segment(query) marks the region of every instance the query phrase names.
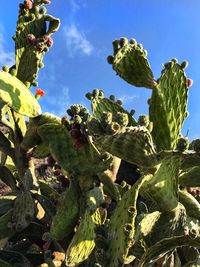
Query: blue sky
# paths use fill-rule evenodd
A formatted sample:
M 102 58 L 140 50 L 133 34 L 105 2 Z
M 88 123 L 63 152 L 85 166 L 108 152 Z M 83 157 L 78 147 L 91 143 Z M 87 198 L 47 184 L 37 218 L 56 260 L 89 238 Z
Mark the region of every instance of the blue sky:
M 125 108 L 129 110 L 135 108 L 137 118 L 139 114 L 148 114 L 147 100 L 150 96 L 151 90 L 133 87 L 115 75 L 111 67 L 106 60 L 107 56 L 112 53 L 112 41 L 121 37 L 134 38 L 148 51 L 148 58 L 154 74 L 155 78 L 159 78 L 163 63 L 176 57 L 180 63 L 184 60 L 189 60 L 189 65 L 186 71 L 188 77 L 194 80 L 193 86 L 189 91 L 189 103 L 188 108 L 190 115 L 185 121 L 182 133 L 185 135 L 188 129 L 190 139 L 198 138 L 200 129 L 200 31 L 200 0 L 194 0 L 97 0 L 52 0 L 52 4 L 48 7 L 48 13 L 61 19 L 61 28 L 54 36 L 54 45 L 44 58 L 45 68 L 39 72 L 39 87 L 46 91 L 46 96 L 39 100 L 43 111 L 48 111 L 61 116 L 65 115 L 65 111 L 72 103 L 81 103 L 89 107 L 89 102 L 85 97 L 85 93 L 96 88 L 103 89 L 106 95 L 115 94 L 118 99 L 122 99 Z M 20 0 L 11 1 L 1 0 L 0 19 L 0 65 L 7 64 L 12 64 L 14 56 L 14 43 L 11 38 L 14 33 Z

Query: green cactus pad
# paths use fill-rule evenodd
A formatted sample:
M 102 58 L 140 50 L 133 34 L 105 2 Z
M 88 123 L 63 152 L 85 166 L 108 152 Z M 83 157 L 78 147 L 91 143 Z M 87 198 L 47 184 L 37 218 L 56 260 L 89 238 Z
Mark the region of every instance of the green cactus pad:
M 184 228 L 186 224 L 186 211 L 184 207 L 184 206 L 179 203 L 177 207 L 174 209 L 168 212 L 163 212 L 158 215 L 160 216 L 153 220 L 154 222 L 152 225 L 145 217 L 141 222 L 141 231 L 145 233 L 143 237 L 148 247 L 152 246 L 153 245 L 157 242 L 164 238 L 172 237 L 174 236 L 178 236 L 184 234 Z M 151 225 L 151 226 L 149 229 L 149 225 Z
M 95 231 L 96 225 L 101 224 L 101 218 L 98 208 L 92 215 L 90 210 L 88 209 L 87 208 L 82 218 L 79 226 L 67 250 L 66 255 L 66 265 L 69 266 L 76 266 L 80 263 L 86 260 L 92 252 L 95 246 L 95 235 L 96 237 Z
M 129 248 L 131 247 L 133 239 L 135 232 L 135 220 L 137 213 L 136 204 L 138 195 L 140 188 L 144 182 L 148 179 L 148 176 L 143 177 L 134 184 L 131 189 L 126 192 L 123 196 L 121 200 L 118 204 L 111 217 L 108 226 L 108 233 L 109 245 L 106 253 L 109 264 L 106 266 L 113 267 L 120 266 L 126 261 L 128 254 Z
M 192 238 L 188 236 L 173 236 L 175 237 L 165 238 L 159 242 L 158 242 L 153 246 L 149 248 L 142 258 L 137 267 L 153 267 L 156 261 L 167 253 L 178 247 L 186 246 L 190 246 L 198 248 L 200 248 L 200 239 L 199 237 L 195 239 Z
M 49 143 L 49 149 L 51 153 L 54 158 L 63 169 L 70 172 L 74 172 L 77 174 L 88 174 L 86 175 L 95 174 L 98 172 L 106 170 L 110 165 L 112 161 L 111 157 L 105 160 L 102 159 L 101 155 L 96 148 L 88 143 L 86 139 L 82 147 L 77 148 L 75 143 L 68 130 L 62 125 L 56 124 L 51 123 L 42 125 L 38 128 L 38 132 L 43 141 Z M 90 164 L 87 163 L 90 162 Z
M 14 127 L 15 128 L 13 119 L 11 119 L 11 122 L 10 119 L 11 118 L 13 118 L 9 115 L 11 115 L 11 112 L 9 106 L 1 100 L 0 101 L 0 121 L 6 126 L 14 131 Z
M 36 150 L 35 154 L 37 155 L 38 152 L 39 157 L 44 157 L 44 156 L 49 154 L 48 143 L 44 141 L 44 142 L 41 143 L 41 139 L 37 132 L 38 127 L 43 125 L 47 123 L 57 124 L 61 124 L 61 120 L 59 117 L 52 115 L 54 114 L 48 113 L 46 112 L 35 118 L 30 120 L 29 123 L 28 128 L 21 144 L 21 146 L 24 150 L 28 151 L 27 150 L 34 147 L 38 145 L 39 146 L 35 148 Z
M 14 267 L 21 266 L 32 267 L 32 265 L 31 263 L 23 254 L 16 251 L 10 251 L 6 249 L 4 251 L 3 248 L 0 252 L 0 260 L 7 262 L 5 263 L 7 264 L 3 265 L 4 263 L 0 266 L 5 267 Z M 10 264 L 11 262 L 11 266 Z M 1 261 L 0 263 L 1 264 Z
M 0 166 L 0 179 L 12 189 L 12 191 L 17 191 L 18 188 L 16 184 L 16 179 L 13 175 L 11 171 L 5 166 Z
M 100 119 L 104 112 L 110 112 L 114 115 L 116 115 L 118 112 L 127 114 L 128 116 L 129 121 L 128 124 L 130 126 L 136 126 L 137 124 L 135 120 L 130 114 L 128 111 L 127 111 L 120 105 L 118 103 L 111 99 L 105 98 L 102 90 L 95 89 L 91 95 L 91 103 L 92 111 L 94 115 L 97 119 Z
M 36 125 L 40 126 L 46 123 L 61 124 L 61 119 L 57 116 L 56 116 L 53 114 L 46 112 L 42 114 L 37 118 L 33 119 L 33 125 L 36 124 Z
M 108 152 L 115 156 L 134 164 L 147 168 L 152 166 L 156 164 L 156 159 L 155 155 L 156 155 L 151 136 L 147 129 L 144 127 L 127 127 L 123 129 L 118 133 L 108 135 L 108 134 L 101 134 L 93 128 L 94 120 L 88 123 L 89 130 L 91 129 L 95 135 L 95 131 L 97 135 L 94 139 L 95 144 L 103 150 Z
M 42 195 L 43 195 L 50 199 L 55 200 L 59 200 L 60 196 L 60 195 L 56 190 L 51 187 L 46 183 L 43 181 L 39 181 L 39 185 Z
M 200 152 L 200 139 L 199 138 L 194 140 L 190 143 L 189 148 L 189 150 L 193 150 L 198 153 Z
M 14 200 L 15 199 L 11 198 L 11 196 L 4 196 L 2 199 L 0 195 L 0 216 L 4 215 L 6 213 L 11 209 L 12 209 L 14 204 Z
M 179 156 L 175 156 L 173 157 L 169 157 L 162 161 L 162 163 L 157 166 L 157 169 L 154 175 L 152 175 L 149 179 L 143 186 L 144 191 L 146 195 L 155 202 L 157 206 L 160 211 L 169 211 L 175 208 L 178 204 L 178 180 L 177 178 L 180 165 L 180 160 Z
M 155 81 L 148 61 L 146 57 L 146 52 L 138 43 L 138 46 L 135 40 L 135 42 L 131 41 L 130 44 L 120 44 L 120 41 L 116 50 L 114 44 L 118 42 L 113 43 L 114 49 L 114 55 L 111 62 L 109 63 L 112 63 L 113 68 L 119 76 L 127 82 L 135 86 L 140 87 L 144 87 L 152 89 L 156 87 L 156 81 Z
M 189 168 L 181 172 L 180 171 L 179 178 L 179 184 L 183 186 L 194 187 L 199 187 L 200 185 L 200 167 L 198 166 L 194 166 L 193 168 Z
M 43 65 L 42 60 L 45 53 L 48 49 L 47 42 L 48 38 L 55 32 L 58 30 L 60 23 L 59 19 L 53 17 L 49 15 L 43 14 L 39 12 L 39 5 L 34 8 L 26 11 L 26 17 L 24 14 L 23 7 L 20 8 L 20 12 L 19 19 L 17 23 L 16 35 L 14 36 L 16 52 L 16 66 L 17 76 L 22 82 L 26 83 L 28 88 L 33 83 L 37 76 L 37 73 L 40 67 Z M 49 22 L 49 27 L 50 28 L 46 29 L 47 22 Z M 37 40 L 34 43 L 34 40 L 31 43 L 31 38 Z
M 104 187 L 104 190 L 106 194 L 107 194 L 116 201 L 119 201 L 121 198 L 118 188 L 106 171 L 102 173 L 100 173 L 98 174 L 99 180 L 103 183 Z
M 46 142 L 41 142 L 43 143 L 38 144 L 36 148 L 34 149 L 32 155 L 34 156 L 32 157 L 39 158 L 44 158 L 50 155 L 50 149 L 49 151 L 48 143 Z
M 102 186 L 98 186 L 100 187 L 95 187 L 88 191 L 86 195 L 86 202 L 88 206 L 87 209 L 89 209 L 91 213 L 94 213 L 101 205 L 105 200 L 104 198 L 104 194 Z
M 11 265 L 7 262 L 1 259 L 0 260 L 0 265 L 6 267 L 12 267 L 12 265 Z
M 21 231 L 27 227 L 31 222 L 33 220 L 35 211 L 34 202 L 32 198 L 31 193 L 27 191 L 28 192 L 22 192 L 18 194 L 16 199 L 15 200 L 13 214 L 13 226 L 16 231 Z
M 37 126 L 31 126 L 30 128 L 29 126 L 26 132 L 22 142 L 21 143 L 21 148 L 25 150 L 26 151 L 27 151 L 31 148 L 35 147 L 37 144 L 41 142 L 41 138 L 39 136 L 37 132 Z
M 12 237 L 10 236 L 14 235 L 15 231 L 12 229 L 8 227 L 12 220 L 13 210 L 14 209 L 10 209 L 9 211 L 0 217 L 0 239 L 1 239 L 8 237 Z
M 67 171 L 73 170 L 77 170 L 78 166 L 77 155 L 76 151 L 74 150 L 73 143 L 71 137 L 68 132 L 63 125 L 53 124 L 54 123 L 49 123 L 38 127 L 38 133 L 41 138 L 42 138 L 43 142 L 48 142 L 50 151 L 55 160 L 56 160 L 61 167 Z
M 35 173 L 35 169 L 33 161 L 29 161 L 29 166 L 26 170 L 24 175 L 21 180 L 22 184 L 23 184 L 23 188 L 28 191 L 35 192 L 33 193 L 38 192 L 39 192 L 39 186 Z
M 149 101 L 149 109 L 150 119 L 153 123 L 153 129 L 152 134 L 158 150 L 171 149 L 175 149 L 177 144 L 181 128 L 185 119 L 187 115 L 187 110 L 188 90 L 187 79 L 184 71 L 180 65 L 173 59 L 169 64 L 165 66 L 159 79 L 158 86 L 153 90 L 151 98 Z
M 56 239 L 61 240 L 65 238 L 67 236 L 74 231 L 74 227 L 75 227 L 78 221 L 79 215 L 79 192 L 73 181 L 71 181 L 70 184 L 69 188 L 65 193 L 61 201 L 61 205 L 58 209 L 56 214 L 53 219 L 50 230 L 52 237 Z
M 0 99 L 2 99 L 10 107 L 15 111 L 23 115 L 30 117 L 35 117 L 41 114 L 41 110 L 40 106 L 35 98 L 32 94 L 22 82 L 15 77 L 6 72 L 0 71 Z
M 200 153 L 194 153 L 194 151 L 188 150 L 189 151 L 184 151 L 182 154 L 182 159 L 181 170 L 180 175 L 184 174 L 185 171 L 185 173 L 190 172 L 190 169 L 192 172 L 192 169 L 199 166 L 200 164 Z
M 179 193 L 179 201 L 185 206 L 187 213 L 189 216 L 197 219 L 200 220 L 200 204 L 191 194 L 184 190 L 180 190 Z
M 0 130 L 0 150 L 7 155 L 11 156 L 12 158 L 14 155 L 14 151 L 12 147 L 11 148 L 11 143 L 9 139 L 6 136 L 6 134 L 3 134 Z

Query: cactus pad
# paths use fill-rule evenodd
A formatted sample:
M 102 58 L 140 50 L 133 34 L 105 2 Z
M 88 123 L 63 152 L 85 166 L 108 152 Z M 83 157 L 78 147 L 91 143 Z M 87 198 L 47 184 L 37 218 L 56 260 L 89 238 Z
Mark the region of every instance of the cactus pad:
M 181 172 L 180 171 L 179 178 L 179 184 L 183 186 L 194 187 L 199 187 L 200 185 L 200 167 L 198 166 L 194 166 L 194 167 L 186 169 Z
M 136 164 L 139 166 L 148 167 L 155 165 L 156 163 L 155 151 L 150 133 L 148 131 L 145 127 L 131 127 L 121 128 L 118 123 L 111 123 L 111 131 L 106 132 L 101 125 L 102 124 L 94 119 L 88 123 L 89 132 L 90 130 L 95 137 L 93 142 L 103 150 L 108 152 L 115 156 L 125 160 L 131 163 Z
M 26 191 L 18 194 L 16 199 L 15 200 L 13 214 L 13 226 L 16 231 L 21 231 L 27 227 L 31 222 L 34 217 L 35 209 L 33 200 L 30 192 Z
M 140 87 L 144 87 L 152 89 L 156 87 L 156 81 L 155 81 L 148 61 L 146 57 L 148 53 L 143 49 L 141 45 L 136 43 L 136 41 L 132 39 L 129 44 L 127 38 L 123 38 L 120 40 L 116 40 L 113 42 L 114 56 L 110 56 L 107 61 L 112 64 L 113 68 L 119 76 L 127 82 L 135 86 Z M 122 40 L 126 40 L 125 42 Z
M 150 119 L 153 123 L 153 129 L 152 134 L 158 150 L 171 149 L 175 149 L 177 144 L 181 128 L 185 119 L 187 115 L 188 86 L 186 76 L 183 68 L 178 64 L 176 60 L 172 60 L 172 61 L 166 64 L 158 81 L 158 86 L 153 90 L 152 95 L 149 101 L 149 105 Z
M 117 101 L 115 101 L 111 98 L 105 98 L 102 90 L 94 89 L 92 94 L 88 93 L 86 96 L 90 99 L 91 99 L 91 104 L 93 115 L 96 117 L 94 118 L 100 119 L 104 112 L 110 112 L 114 115 L 116 115 L 118 112 L 127 114 L 128 116 L 128 125 L 131 126 L 136 126 L 137 124 L 135 120 L 130 114 L 130 113 L 123 108 Z
M 61 202 L 61 205 L 58 209 L 56 214 L 53 219 L 51 226 L 50 232 L 51 232 L 53 238 L 60 240 L 64 239 L 67 236 L 74 231 L 74 227 L 76 226 L 79 216 L 79 193 L 73 181 L 71 181 L 70 184 L 69 188 L 65 193 L 63 198 Z
M 175 156 L 173 157 L 167 158 L 163 160 L 161 164 L 157 166 L 157 169 L 155 173 L 143 186 L 144 189 L 146 194 L 155 202 L 157 206 L 160 211 L 168 211 L 174 209 L 178 204 L 178 180 L 177 178 L 180 165 L 180 160 L 179 156 Z
M 84 143 L 81 143 L 81 147 L 77 146 L 77 139 L 72 137 L 69 131 L 62 125 L 50 123 L 41 126 L 38 128 L 38 132 L 42 139 L 44 141 L 49 143 L 49 149 L 51 153 L 54 158 L 63 169 L 70 172 L 74 172 L 78 174 L 95 174 L 99 171 L 103 171 L 107 169 L 111 163 L 112 159 L 110 156 L 107 160 L 102 159 L 101 154 L 92 146 L 88 143 L 86 138 L 84 136 Z M 90 164 L 87 162 L 90 161 Z
M 95 246 L 95 235 L 96 237 L 95 231 L 96 225 L 101 224 L 101 219 L 100 214 L 98 209 L 93 213 L 91 215 L 91 210 L 87 209 L 81 220 L 80 224 L 68 248 L 66 254 L 66 262 L 67 266 L 76 266 L 80 263 L 87 259 L 92 252 Z
M 35 98 L 30 91 L 28 91 L 26 86 L 18 79 L 10 74 L 3 71 L 0 71 L 0 98 L 10 107 L 15 111 L 23 115 L 30 117 L 35 117 L 41 114 L 41 111 L 40 106 Z
M 134 184 L 131 189 L 126 192 L 123 196 L 121 200 L 118 204 L 111 217 L 108 226 L 108 232 L 109 246 L 106 253 L 109 264 L 106 266 L 112 267 L 119 266 L 124 263 L 127 259 L 129 248 L 131 247 L 133 239 L 135 232 L 135 220 L 137 213 L 136 204 L 138 195 L 140 188 L 144 182 L 149 177 L 145 176 L 147 177 L 143 177 Z
M 43 14 L 41 6 L 42 2 L 38 3 L 34 2 L 36 3 L 32 3 L 32 7 L 27 8 L 23 5 L 20 6 L 19 17 L 16 30 L 16 34 L 13 38 L 15 42 L 16 52 L 16 66 L 17 76 L 24 84 L 25 82 L 28 88 L 34 81 L 36 79 L 39 68 L 43 66 L 42 60 L 45 53 L 52 44 L 52 40 L 50 37 L 53 33 L 57 31 L 60 23 L 59 20 L 49 15 Z M 49 22 L 49 27 L 50 28 L 46 29 L 46 23 Z

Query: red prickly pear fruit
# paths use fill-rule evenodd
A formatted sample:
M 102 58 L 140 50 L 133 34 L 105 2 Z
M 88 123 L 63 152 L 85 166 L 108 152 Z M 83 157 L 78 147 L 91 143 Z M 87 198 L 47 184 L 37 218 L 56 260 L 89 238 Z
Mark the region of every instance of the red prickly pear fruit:
M 46 242 L 45 241 L 45 245 L 44 243 L 42 247 L 43 249 L 43 251 L 45 251 L 49 250 L 49 248 L 52 242 L 50 241 Z
M 54 43 L 52 38 L 50 37 L 49 37 L 46 43 L 47 46 L 50 47 L 54 44 L 52 43 Z
M 80 125 L 76 124 L 73 124 L 72 129 L 79 129 L 80 131 Z
M 61 119 L 61 123 L 63 124 L 65 120 L 68 120 L 67 116 L 63 116 Z
M 54 172 L 55 177 L 56 176 L 59 176 L 61 174 L 61 170 L 60 169 L 56 169 Z
M 55 204 L 56 208 L 59 208 L 61 205 L 61 201 L 60 200 L 56 200 L 54 204 Z
M 72 138 L 77 139 L 81 136 L 81 133 L 79 129 L 75 128 L 76 129 L 73 128 L 70 132 L 70 134 Z
M 49 156 L 47 159 L 47 164 L 50 166 L 54 166 L 55 162 L 55 161 L 52 156 Z
M 24 3 L 24 8 L 27 9 L 32 9 L 33 5 L 33 4 L 32 0 L 25 0 Z
M 31 44 L 33 44 L 36 40 L 35 36 L 32 34 L 28 34 L 27 37 L 27 41 Z
M 67 116 L 65 116 L 61 118 L 61 122 L 63 125 L 66 120 L 68 121 L 68 120 Z
M 188 88 L 189 86 L 190 88 L 193 84 L 193 80 L 191 79 L 187 79 Z
M 52 2 L 49 0 L 44 0 L 44 4 L 50 4 Z

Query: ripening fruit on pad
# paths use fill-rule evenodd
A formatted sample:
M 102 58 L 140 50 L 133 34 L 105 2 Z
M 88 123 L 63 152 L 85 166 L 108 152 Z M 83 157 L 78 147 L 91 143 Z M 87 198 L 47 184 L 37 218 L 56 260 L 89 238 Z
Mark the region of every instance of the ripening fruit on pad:
M 0 71 L 0 99 L 4 101 L 10 107 L 15 111 L 25 116 L 31 117 L 35 117 L 41 114 L 41 109 L 39 104 L 32 93 L 28 89 L 20 80 L 8 73 L 3 71 Z

